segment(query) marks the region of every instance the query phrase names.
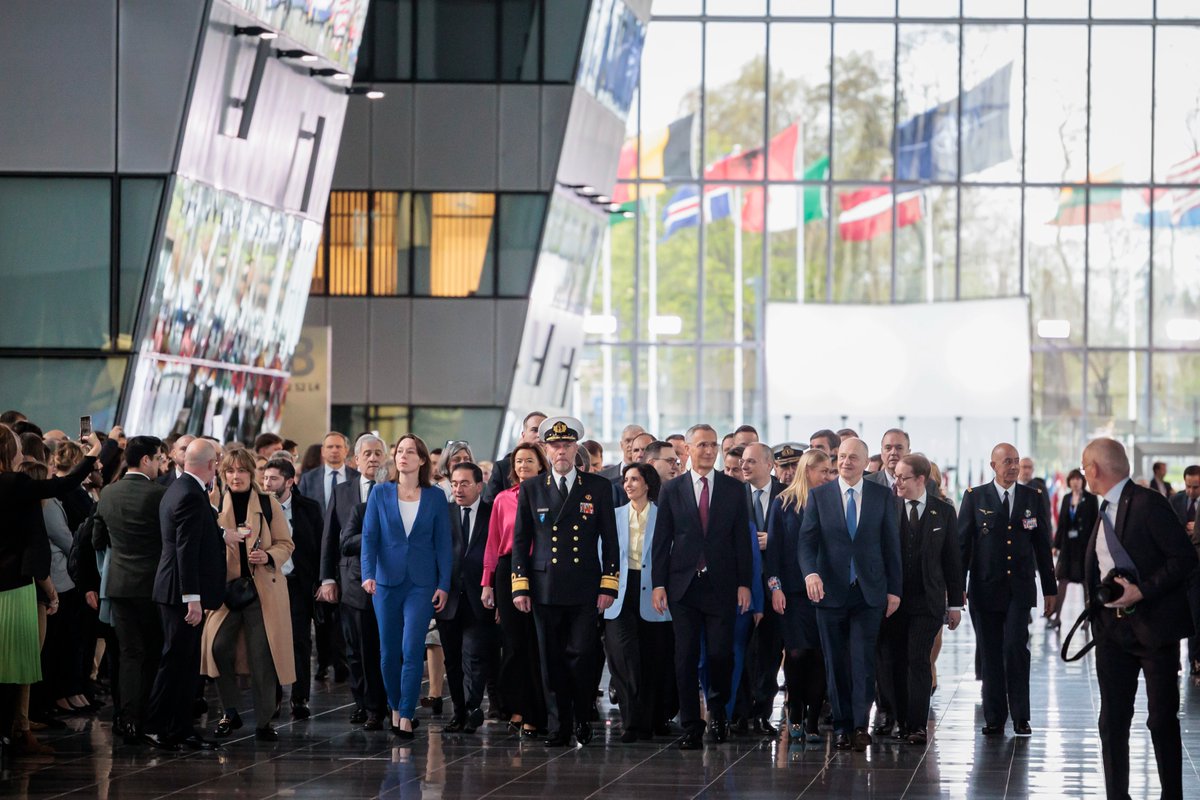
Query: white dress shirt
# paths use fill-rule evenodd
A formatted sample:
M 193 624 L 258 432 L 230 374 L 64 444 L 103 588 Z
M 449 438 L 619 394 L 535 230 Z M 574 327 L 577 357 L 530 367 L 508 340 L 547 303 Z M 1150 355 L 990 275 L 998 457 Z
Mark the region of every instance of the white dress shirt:
M 331 500 L 330 474 L 337 473 L 338 477 L 337 483 L 340 484 L 346 481 L 346 467 L 344 463 L 342 466 L 336 469 L 332 469 L 327 465 L 323 465 L 323 471 L 322 476 L 325 501 L 325 507 L 328 508 Z
M 360 474 L 359 483 L 360 502 L 367 502 L 369 493 L 369 486 L 370 478 L 364 474 Z
M 461 524 L 464 509 L 470 509 L 470 525 L 472 529 L 474 528 L 482 498 L 477 498 L 475 502 L 469 506 L 461 506 L 453 504 Z M 464 530 L 464 549 L 470 549 L 472 530 Z
M 691 480 L 693 484 L 694 494 L 697 506 L 699 505 L 702 489 L 701 478 L 708 478 L 708 484 L 710 503 L 711 504 L 713 485 L 712 475 L 714 470 L 710 469 L 707 473 L 701 474 L 694 470 L 691 471 Z
M 577 469 L 573 467 L 565 476 L 552 471 L 552 480 L 556 491 L 559 487 L 562 479 L 565 477 L 568 496 L 575 485 L 577 474 Z
M 855 493 L 856 515 L 856 521 L 861 519 L 863 507 L 862 499 L 863 497 L 863 486 L 864 482 L 861 476 L 858 483 L 852 486 L 839 476 L 838 481 L 841 494 L 841 498 L 843 509 L 843 514 L 846 514 L 848 495 L 848 490 L 853 489 Z
M 922 492 L 921 496 L 917 500 L 917 509 L 918 519 L 923 518 L 927 504 L 927 492 Z M 903 499 L 905 517 L 909 517 L 911 506 L 911 500 Z
M 1005 492 L 1007 492 L 1009 496 L 1010 515 L 1013 509 L 1013 505 L 1015 500 L 1015 489 L 1018 484 L 1016 483 L 1006 488 L 999 484 L 997 480 L 993 479 L 993 484 L 998 494 L 998 498 L 1002 504 L 1003 502 Z
M 751 498 L 753 500 L 755 492 L 760 491 L 762 492 L 758 500 L 762 513 L 762 518 L 767 521 L 770 502 L 770 498 L 772 485 L 769 478 L 767 482 L 763 487 L 757 487 L 750 484 Z

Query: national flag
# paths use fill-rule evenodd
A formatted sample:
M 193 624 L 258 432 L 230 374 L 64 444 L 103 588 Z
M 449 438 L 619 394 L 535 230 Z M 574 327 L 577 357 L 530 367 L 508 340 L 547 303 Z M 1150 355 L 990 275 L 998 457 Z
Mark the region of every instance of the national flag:
M 679 229 L 699 225 L 700 207 L 698 190 L 695 185 L 686 185 L 679 188 L 664 209 L 662 216 L 664 227 L 663 241 Z M 728 186 L 705 191 L 704 216 L 706 221 L 718 220 L 731 216 L 732 193 Z
M 897 180 L 910 181 L 953 180 L 957 177 L 959 157 L 959 106 L 961 98 L 961 163 L 963 176 L 969 175 L 1013 158 L 1009 129 L 1012 62 L 1011 62 L 956 98 L 921 113 L 897 126 L 894 139 L 897 157 Z
M 1158 228 L 1183 228 L 1200 227 L 1200 189 L 1182 186 L 1178 188 L 1159 187 L 1152 191 L 1145 189 L 1140 193 L 1140 205 L 1132 216 L 1139 225 L 1150 226 L 1150 207 L 1153 206 L 1154 226 Z M 1170 166 L 1166 178 L 1167 183 L 1200 183 L 1200 152 Z
M 617 181 L 656 179 L 667 177 L 685 178 L 694 176 L 692 143 L 695 114 L 690 114 L 671 123 L 665 128 L 652 131 L 643 131 L 640 136 L 627 139 L 621 150 L 618 162 Z M 666 187 L 660 183 L 618 183 L 613 194 L 613 201 L 619 204 L 663 192 Z
M 620 205 L 616 212 L 609 214 L 609 219 L 608 223 L 610 227 L 626 222 L 630 221 L 639 209 L 639 201 L 632 200 Z
M 1081 185 L 1072 185 L 1061 188 L 1056 216 L 1047 224 L 1059 226 L 1071 226 L 1102 223 L 1119 219 L 1123 216 L 1122 205 L 1122 190 L 1118 188 L 1092 185 L 1090 189 Z M 1121 178 L 1121 167 L 1117 166 L 1098 174 L 1091 175 L 1088 183 L 1095 184 L 1114 183 Z
M 842 211 L 838 218 L 839 233 L 843 241 L 868 241 L 883 233 L 890 232 L 892 228 L 893 210 L 895 208 L 896 226 L 903 227 L 914 224 L 922 219 L 922 190 L 913 190 L 894 195 L 889 187 L 877 186 L 840 194 L 839 201 Z

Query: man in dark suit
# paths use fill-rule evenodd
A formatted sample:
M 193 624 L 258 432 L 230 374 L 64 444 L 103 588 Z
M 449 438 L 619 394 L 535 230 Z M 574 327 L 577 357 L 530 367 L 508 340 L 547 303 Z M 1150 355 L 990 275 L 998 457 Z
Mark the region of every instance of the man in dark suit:
M 308 719 L 311 715 L 308 705 L 311 694 L 312 629 L 315 597 L 319 572 L 319 554 L 322 532 L 322 523 L 319 505 L 295 491 L 295 466 L 290 457 L 270 459 L 264 469 L 264 488 L 278 499 L 288 521 L 295 548 L 290 558 L 292 569 L 287 576 L 296 680 L 292 687 L 290 702 L 292 719 Z
M 1174 495 L 1173 489 L 1170 483 L 1166 481 L 1165 477 L 1167 470 L 1167 464 L 1164 462 L 1154 462 L 1152 466 L 1152 479 L 1150 483 L 1150 488 L 1168 498 Z
M 656 437 L 651 433 L 643 431 L 632 439 L 629 450 L 629 464 L 636 463 L 646 463 L 645 450 L 656 442 Z M 627 505 L 629 501 L 624 489 L 624 475 L 620 474 L 611 479 L 615 507 L 619 508 Z M 619 469 L 623 473 L 626 465 L 622 465 Z
M 635 424 L 628 424 L 622 431 L 620 442 L 622 461 L 605 467 L 597 474 L 611 481 L 618 480 L 622 475 L 625 467 L 634 462 L 632 458 L 632 450 L 633 442 L 637 437 L 645 432 L 642 426 Z
M 1190 540 L 1200 556 L 1200 537 L 1197 533 L 1195 524 L 1200 503 L 1200 465 L 1193 464 L 1186 467 L 1183 474 L 1184 482 L 1184 491 L 1171 494 L 1169 503 L 1184 526 Z M 1200 676 L 1200 635 L 1196 635 L 1200 628 L 1200 570 L 1196 570 L 1191 577 L 1188 584 L 1188 596 L 1195 630 L 1188 636 L 1188 650 L 1190 666 L 1190 673 L 1193 677 Z
M 298 493 L 318 502 L 323 520 L 327 514 L 335 487 L 348 483 L 358 483 L 360 476 L 359 472 L 345 463 L 349 452 L 348 440 L 344 434 L 333 431 L 326 434 L 322 442 L 322 467 L 303 472 L 297 485 Z M 314 609 L 318 658 L 317 681 L 324 681 L 332 665 L 336 682 L 345 681 L 348 669 L 346 664 L 345 643 L 341 631 L 337 605 L 318 599 L 318 604 Z
M 893 471 L 903 509 L 901 517 L 902 602 L 898 611 L 881 625 L 878 670 L 880 694 L 888 697 L 899 726 L 898 738 L 913 744 L 925 744 L 932 680 L 930 655 L 934 641 L 948 610 L 948 627 L 954 631 L 960 623 L 963 592 L 961 558 L 958 542 L 956 515 L 953 506 L 928 492 L 926 483 L 931 471 L 930 462 L 922 455 L 910 454 L 902 457 Z
M 168 487 L 183 474 L 185 453 L 187 448 L 196 438 L 188 433 L 168 441 L 168 464 L 156 480 L 161 486 Z
M 778 617 L 769 602 L 764 604 L 762 617 L 753 629 L 747 652 L 746 667 L 742 674 L 741 687 L 734 687 L 738 694 L 748 696 L 748 704 L 739 699 L 735 704 L 736 727 L 744 725 L 749 717 L 754 733 L 766 736 L 775 736 L 778 732 L 770 721 L 775 698 L 779 691 L 778 674 L 783 649 Z M 767 543 L 767 522 L 770 505 L 786 486 L 771 475 L 775 465 L 771 447 L 758 442 L 745 445 L 741 464 L 746 496 L 750 509 L 750 519 L 755 529 L 760 552 L 765 552 Z M 762 576 L 763 596 L 768 598 L 772 595 L 766 584 L 767 576 Z
M 109 550 L 106 591 L 119 644 L 121 706 L 118 710 L 118 732 L 133 741 L 142 731 L 148 699 L 163 648 L 163 631 L 158 609 L 152 598 L 156 574 L 162 551 L 162 537 L 159 520 L 160 503 L 167 490 L 157 480 L 169 463 L 163 442 L 155 437 L 137 436 L 129 439 L 124 454 L 127 470 L 123 478 L 105 489 L 97 506 L 92 532 L 94 548 Z
M 1102 499 L 1098 523 L 1089 540 L 1084 561 L 1088 597 L 1095 600 L 1102 581 L 1113 575 L 1120 594 L 1104 604 L 1092 602 L 1092 631 L 1096 644 L 1095 660 L 1101 700 L 1099 727 L 1107 795 L 1110 800 L 1129 800 L 1129 736 L 1140 672 L 1145 677 L 1148 709 L 1147 722 L 1155 751 L 1162 799 L 1181 800 L 1183 793 L 1178 677 L 1180 639 L 1192 631 L 1186 587 L 1198 564 L 1196 553 L 1176 515 L 1160 493 L 1138 486 L 1129 480 L 1130 466 L 1124 447 L 1114 439 L 1099 439 L 1091 441 L 1083 451 L 1082 467 L 1088 487 Z
M 505 457 L 495 463 L 489 480 L 484 490 L 482 497 L 485 502 L 492 502 L 497 495 L 510 487 L 508 477 L 511 470 L 511 463 L 509 458 Z M 521 433 L 516 444 L 538 444 L 538 430 L 547 415 L 539 411 L 532 411 L 526 415 L 522 421 Z
M 701 749 L 705 723 L 700 713 L 698 668 L 702 634 L 706 639 L 709 689 L 707 703 L 712 723 L 713 740 L 724 742 L 729 732 L 725 711 L 731 690 L 733 635 L 736 612 L 746 613 L 750 607 L 753 551 L 748 533 L 750 522 L 744 484 L 713 469 L 719 453 L 716 430 L 704 423 L 691 426 L 685 437 L 692 469 L 664 485 L 659 495 L 657 524 L 652 545 L 653 607 L 664 614 L 669 602 L 676 643 L 675 666 L 680 707 L 680 721 L 686 732 L 679 745 L 681 749 Z
M 592 711 L 597 680 L 597 610 L 607 610 L 617 595 L 619 580 L 619 551 L 610 482 L 596 475 L 576 471 L 576 457 L 583 432 L 582 422 L 570 417 L 555 417 L 544 420 L 538 431 L 551 463 L 551 472 L 524 481 L 519 491 L 513 536 L 512 590 L 514 607 L 523 612 L 533 612 L 541 655 L 543 678 L 557 712 L 557 729 L 545 743 L 550 747 L 570 745 L 572 732 L 581 747 L 590 741 L 593 733 L 587 720 Z
M 810 494 L 800 531 L 799 557 L 809 599 L 817 605 L 817 623 L 826 665 L 828 691 L 833 715 L 837 749 L 863 751 L 873 742 L 866 724 L 875 693 L 875 651 L 881 619 L 893 615 L 901 603 L 902 579 L 898 511 L 894 496 L 885 487 L 864 480 L 864 471 L 869 455 L 867 445 L 857 438 L 842 439 L 838 453 L 838 480 L 816 488 Z
M 368 730 L 381 730 L 386 712 L 386 694 L 382 683 L 379 635 L 373 604 L 361 585 L 361 527 L 367 496 L 377 481 L 387 480 L 386 447 L 381 438 L 366 433 L 355 442 L 355 454 L 361 473 L 355 480 L 336 485 L 323 523 L 317 601 L 328 604 L 337 604 L 340 596 L 339 618 L 346 645 L 346 658 L 355 708 L 350 717 L 350 724 L 361 725 Z
M 215 478 L 218 460 L 215 448 L 207 439 L 194 440 L 186 450 L 183 476 L 174 482 L 163 496 L 159 510 L 162 547 L 152 595 L 159 608 L 164 643 L 145 718 L 142 740 L 154 747 L 171 750 L 187 747 L 194 749 L 214 749 L 218 744 L 202 737 L 192 726 L 192 706 L 199 680 L 201 627 L 204 610 L 216 610 L 223 604 L 226 572 L 225 542 L 206 489 Z
M 957 520 L 965 583 L 969 574 L 968 593 L 971 616 L 979 648 L 985 723 L 983 735 L 1001 735 L 1010 713 L 1016 737 L 1031 736 L 1029 688 L 1029 614 L 1037 599 L 1035 572 L 1040 576 L 1047 617 L 1053 612 L 1057 589 L 1050 549 L 1049 521 L 1041 493 L 1017 482 L 1020 458 L 1015 446 L 1001 442 L 991 452 L 991 466 L 996 478 L 989 483 L 966 490 Z
M 454 712 L 446 731 L 473 733 L 483 722 L 482 702 L 489 674 L 498 662 L 498 636 L 494 611 L 484 608 L 481 597 L 483 562 L 492 505 L 482 500 L 482 470 L 470 461 L 456 465 L 449 476 L 454 504 L 451 508 L 451 532 L 453 543 L 453 565 L 450 591 L 443 609 L 436 616 Z

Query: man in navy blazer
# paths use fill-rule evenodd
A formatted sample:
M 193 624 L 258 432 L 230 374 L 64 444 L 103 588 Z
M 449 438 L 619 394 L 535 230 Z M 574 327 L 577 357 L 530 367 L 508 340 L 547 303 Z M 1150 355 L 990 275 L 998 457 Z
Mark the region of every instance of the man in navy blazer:
M 813 489 L 800 530 L 799 560 L 809 598 L 817 605 L 817 622 L 825 658 L 829 696 L 833 714 L 837 749 L 863 752 L 872 740 L 866 726 L 875 691 L 875 653 L 879 628 L 884 616 L 891 616 L 900 606 L 902 579 L 898 510 L 894 497 L 886 487 L 862 479 L 870 453 L 865 443 L 855 437 L 843 440 L 838 451 L 838 480 Z
M 675 664 L 680 706 L 680 722 L 687 731 L 680 743 L 680 749 L 701 749 L 705 722 L 700 716 L 698 667 L 702 632 L 706 639 L 709 686 L 707 702 L 711 717 L 713 741 L 722 742 L 729 736 L 725 710 L 731 690 L 734 625 L 737 611 L 746 612 L 750 608 L 753 554 L 750 536 L 749 508 L 742 483 L 713 469 L 719 452 L 716 431 L 710 425 L 698 424 L 688 430 L 686 438 L 692 469 L 664 485 L 658 500 L 658 516 L 652 551 L 653 603 L 655 610 L 664 614 L 669 602 L 676 641 Z

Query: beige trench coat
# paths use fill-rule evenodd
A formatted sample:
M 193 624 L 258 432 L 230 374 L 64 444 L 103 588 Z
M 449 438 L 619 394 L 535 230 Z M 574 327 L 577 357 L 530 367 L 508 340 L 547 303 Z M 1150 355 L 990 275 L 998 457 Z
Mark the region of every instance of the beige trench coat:
M 274 565 L 250 565 L 260 601 L 269 645 L 278 681 L 283 686 L 296 681 L 288 586 L 282 568 L 294 549 L 288 522 L 284 511 L 277 500 L 269 494 L 272 518 L 269 528 L 263 515 L 257 490 L 252 490 L 247 511 L 247 523 L 252 531 L 246 542 L 251 549 L 258 536 L 262 537 L 261 548 L 271 556 Z M 212 678 L 220 673 L 212 656 L 212 647 L 221 625 L 229 612 L 223 604 L 219 609 L 209 614 L 204 627 L 201 646 L 202 672 Z M 218 518 L 221 529 L 230 530 L 237 528 L 231 499 L 226 491 Z M 227 582 L 240 576 L 240 560 L 238 546 L 226 544 Z M 239 639 L 236 660 L 238 674 L 250 674 L 243 634 Z

